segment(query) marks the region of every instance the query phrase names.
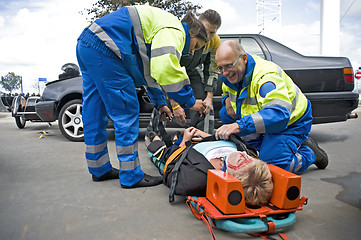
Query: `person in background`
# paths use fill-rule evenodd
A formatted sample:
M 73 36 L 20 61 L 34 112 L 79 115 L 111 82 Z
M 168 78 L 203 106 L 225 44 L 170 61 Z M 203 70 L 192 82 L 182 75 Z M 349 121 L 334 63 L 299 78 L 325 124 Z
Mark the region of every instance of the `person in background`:
M 204 114 L 200 114 L 199 111 L 189 110 L 190 126 L 193 126 L 206 132 L 212 134 L 214 133 L 214 121 L 213 98 L 213 94 L 217 88 L 218 74 L 215 61 L 215 55 L 220 42 L 220 38 L 216 33 L 221 25 L 221 16 L 214 10 L 208 9 L 200 15 L 198 19 L 206 28 L 209 42 L 202 48 L 191 54 L 184 52 L 181 58 L 180 64 L 185 67 L 196 99 L 202 99 L 205 109 Z M 147 133 L 154 131 L 160 136 L 164 135 L 165 122 L 163 123 L 158 111 L 154 108 L 150 122 L 147 128 Z M 182 106 L 178 102 L 173 99 L 170 99 L 170 103 L 175 117 L 184 127 L 186 123 L 186 114 Z M 149 142 L 149 138 L 147 134 L 145 138 L 147 142 Z
M 256 148 L 259 153 L 259 159 L 294 173 L 303 173 L 310 165 L 314 164 L 320 169 L 325 169 L 328 164 L 328 157 L 325 151 L 321 149 L 315 141 L 308 137 L 312 124 L 312 111 L 310 102 L 287 74 L 278 66 L 274 63 L 246 53 L 241 44 L 237 41 L 230 40 L 222 43 L 219 47 L 216 54 L 216 60 L 219 70 L 222 74 L 223 106 L 219 113 L 221 119 L 224 125 L 217 129 L 215 136 L 220 139 L 227 139 L 232 134 L 236 134 L 241 137 L 250 145 Z
M 136 86 L 146 86 L 148 94 L 158 111 L 169 120 L 172 118 L 172 111 L 167 107 L 165 96 L 162 91 L 185 107 L 202 113 L 205 109 L 201 100 L 195 100 L 185 69 L 180 66 L 179 61 L 183 51 L 191 54 L 196 50 L 201 48 L 207 43 L 207 33 L 205 27 L 189 12 L 182 23 L 174 15 L 155 7 L 138 5 L 134 6 L 123 7 L 97 20 L 86 28 L 78 38 L 77 51 L 77 57 L 83 77 L 83 111 L 82 115 L 88 168 L 94 182 L 118 178 L 122 188 L 129 188 L 153 186 L 161 183 L 163 178 L 146 175 L 142 170 L 140 164 L 138 150 L 139 118 L 139 104 L 136 92 Z M 114 121 L 116 149 L 120 170 L 113 168 L 109 160 L 107 144 L 108 139 L 106 128 L 108 122 L 107 115 Z

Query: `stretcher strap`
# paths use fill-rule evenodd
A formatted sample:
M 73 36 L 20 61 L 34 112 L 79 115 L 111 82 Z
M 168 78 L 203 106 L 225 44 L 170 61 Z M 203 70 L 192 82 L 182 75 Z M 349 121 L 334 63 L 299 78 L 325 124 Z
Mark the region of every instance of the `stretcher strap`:
M 168 164 L 170 163 L 180 154 L 185 150 L 186 146 L 186 145 L 183 146 L 174 151 L 171 155 L 167 160 L 164 167 L 164 172 L 165 174 Z
M 206 225 L 210 233 L 213 240 L 216 240 L 216 237 L 213 231 L 212 224 L 210 218 L 204 214 L 204 211 L 202 215 L 201 214 L 201 219 Z

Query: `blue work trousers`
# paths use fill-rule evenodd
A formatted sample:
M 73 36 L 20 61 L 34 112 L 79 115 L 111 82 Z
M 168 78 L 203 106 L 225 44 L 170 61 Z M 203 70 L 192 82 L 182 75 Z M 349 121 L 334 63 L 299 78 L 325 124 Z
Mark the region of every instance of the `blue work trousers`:
M 82 73 L 83 83 L 83 108 L 82 112 L 84 136 L 86 147 L 86 156 L 89 172 L 98 177 L 110 171 L 112 166 L 109 160 L 108 148 L 107 147 L 108 135 L 106 129 L 108 122 L 107 115 L 113 120 L 115 131 L 115 144 L 120 167 L 119 172 L 119 181 L 121 185 L 130 186 L 140 181 L 145 176 L 140 166 L 138 151 L 139 119 L 139 104 L 133 79 L 127 68 L 128 63 L 108 51 L 103 52 L 99 50 L 96 50 L 83 41 L 79 40 L 77 47 L 77 58 Z

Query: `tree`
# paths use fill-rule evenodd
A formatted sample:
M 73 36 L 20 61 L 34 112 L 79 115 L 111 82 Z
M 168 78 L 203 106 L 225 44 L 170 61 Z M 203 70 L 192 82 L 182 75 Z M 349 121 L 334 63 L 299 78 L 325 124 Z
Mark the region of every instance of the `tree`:
M 181 0 L 99 0 L 93 4 L 91 8 L 87 9 L 84 9 L 89 16 L 92 16 L 87 20 L 93 21 L 99 18 L 124 6 L 136 5 L 147 4 L 147 3 L 151 6 L 157 7 L 167 11 L 171 13 L 180 19 L 185 15 L 188 10 L 195 12 L 201 8 L 200 4 L 194 5 L 189 1 Z M 82 11 L 81 14 L 85 14 Z
M 15 75 L 15 73 L 14 72 L 10 72 L 6 75 L 1 77 L 1 85 L 3 88 L 11 93 L 12 93 L 13 90 L 19 89 L 21 82 L 21 76 Z

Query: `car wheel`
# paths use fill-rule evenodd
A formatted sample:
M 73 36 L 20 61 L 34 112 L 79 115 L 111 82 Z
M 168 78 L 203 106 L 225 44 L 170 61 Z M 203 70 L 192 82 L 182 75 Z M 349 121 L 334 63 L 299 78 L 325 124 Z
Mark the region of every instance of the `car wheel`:
M 15 120 L 16 124 L 19 129 L 23 129 L 25 126 L 26 122 L 23 117 L 17 116 L 16 115 Z
M 80 99 L 75 99 L 65 104 L 62 108 L 59 114 L 58 122 L 59 124 L 59 128 L 63 135 L 68 139 L 72 141 L 79 142 L 84 141 L 83 125 L 82 118 L 82 100 Z

